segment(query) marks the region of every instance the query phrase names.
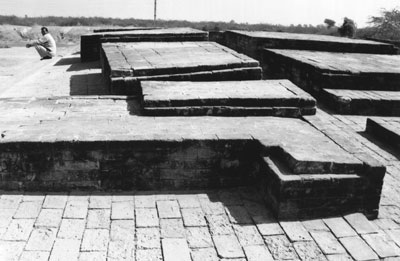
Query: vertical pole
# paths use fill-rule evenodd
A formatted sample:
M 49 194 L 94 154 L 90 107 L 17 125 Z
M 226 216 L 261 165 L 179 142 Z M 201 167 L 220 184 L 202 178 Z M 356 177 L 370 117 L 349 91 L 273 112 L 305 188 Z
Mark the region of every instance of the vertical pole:
M 157 0 L 154 0 L 154 27 L 156 25 L 156 21 L 157 17 L 156 12 L 157 14 Z

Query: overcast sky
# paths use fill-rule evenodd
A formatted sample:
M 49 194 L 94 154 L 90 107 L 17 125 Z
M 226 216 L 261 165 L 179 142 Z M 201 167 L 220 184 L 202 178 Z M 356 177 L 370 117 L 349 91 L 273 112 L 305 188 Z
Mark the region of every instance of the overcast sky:
M 158 6 L 157 16 L 161 19 L 169 19 L 199 21 L 229 21 L 233 20 L 237 22 L 282 24 L 286 25 L 295 24 L 310 24 L 315 25 L 323 23 L 325 18 L 331 18 L 341 25 L 343 17 L 347 16 L 355 21 L 359 27 L 365 26 L 370 15 L 378 15 L 382 8 L 391 9 L 396 7 L 400 8 L 400 0 L 157 0 Z M 154 0 L 0 0 L 0 15 L 37 16 L 95 16 L 144 19 L 153 19 Z

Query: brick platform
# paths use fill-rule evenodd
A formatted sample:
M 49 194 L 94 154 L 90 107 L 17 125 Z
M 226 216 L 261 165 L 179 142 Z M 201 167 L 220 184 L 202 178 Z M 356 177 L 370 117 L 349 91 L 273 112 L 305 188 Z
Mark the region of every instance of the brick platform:
M 276 49 L 312 50 L 317 51 L 340 52 L 360 53 L 383 54 L 394 54 L 398 51 L 393 45 L 379 42 L 357 39 L 353 39 L 324 35 L 285 33 L 281 32 L 249 31 L 242 31 L 232 30 L 224 32 L 224 43 L 229 47 L 239 52 L 244 53 L 256 59 L 261 60 L 262 58 L 262 52 L 263 48 Z
M 368 118 L 367 120 L 366 131 L 372 135 L 385 143 L 398 149 L 400 145 L 400 118 L 395 118 L 390 117 L 386 118 Z
M 264 58 L 265 62 L 263 66 L 264 72 L 270 78 L 287 78 L 303 89 L 319 98 L 321 102 L 331 105 L 332 109 L 337 110 L 342 113 L 352 113 L 361 114 L 372 111 L 375 114 L 384 114 L 389 113 L 389 115 L 397 114 L 396 103 L 396 96 L 391 96 L 390 93 L 384 91 L 396 91 L 400 90 L 400 67 L 396 65 L 400 63 L 400 56 L 394 55 L 363 54 L 347 53 L 336 53 L 292 50 L 282 50 L 264 49 Z M 340 99 L 341 94 L 347 94 L 351 96 L 344 95 L 346 98 Z M 377 104 L 376 108 L 371 109 L 370 106 Z M 364 97 L 368 102 L 361 101 Z M 358 92 L 351 92 L 355 90 Z
M 155 80 L 189 81 L 240 80 L 256 80 L 261 79 L 261 69 L 257 61 L 213 42 L 184 42 L 162 43 L 153 42 L 149 43 L 128 43 L 102 44 L 103 49 L 102 58 L 103 73 L 110 81 L 111 94 L 140 94 L 140 81 Z
M 110 42 L 158 42 L 181 41 L 208 41 L 208 32 L 203 31 L 190 28 L 165 28 L 159 29 L 149 29 L 125 31 L 101 32 L 83 35 L 81 37 L 81 61 L 83 62 L 92 61 L 100 59 L 100 55 L 101 43 Z
M 394 116 L 400 116 L 400 92 L 394 91 L 385 91 L 363 90 L 332 89 L 324 89 L 322 93 L 324 97 L 324 101 L 337 111 L 338 113 L 345 114 L 377 115 Z
M 196 116 L 206 115 L 235 116 L 275 116 L 298 117 L 302 115 L 311 115 L 316 113 L 315 100 L 308 94 L 287 80 L 270 80 L 268 81 L 253 81 L 199 82 L 176 82 L 150 81 L 142 82 L 143 98 L 143 109 L 142 114 L 150 116 Z
M 1 177 L 0 187 L 4 189 L 52 190 L 87 189 L 177 189 L 223 187 L 259 184 L 267 202 L 271 205 L 276 215 L 285 218 L 293 216 L 306 217 L 340 213 L 344 211 L 363 211 L 372 217 L 376 217 L 385 167 L 367 161 L 363 161 L 348 153 L 323 134 L 302 120 L 271 117 L 146 117 L 134 116 L 134 101 L 121 99 L 91 99 L 70 98 L 51 100 L 5 100 L 0 105 L 3 112 L 0 145 Z M 281 175 L 266 168 L 262 157 L 272 157 L 284 162 L 290 174 Z M 318 193 L 321 189 L 329 186 L 332 193 Z M 271 186 L 273 180 L 277 180 L 277 185 Z M 294 189 L 299 193 L 290 193 Z

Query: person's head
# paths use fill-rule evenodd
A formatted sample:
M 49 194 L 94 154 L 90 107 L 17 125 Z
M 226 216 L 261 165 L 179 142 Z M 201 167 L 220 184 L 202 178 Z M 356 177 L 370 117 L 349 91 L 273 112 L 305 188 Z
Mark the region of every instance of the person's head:
M 44 35 L 48 33 L 48 28 L 46 27 L 42 27 L 41 30 L 42 35 Z

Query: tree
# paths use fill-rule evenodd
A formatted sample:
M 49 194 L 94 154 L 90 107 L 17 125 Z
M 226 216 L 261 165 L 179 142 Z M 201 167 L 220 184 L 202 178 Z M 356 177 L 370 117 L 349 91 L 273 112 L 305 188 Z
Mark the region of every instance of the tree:
M 344 21 L 342 26 L 338 28 L 338 33 L 339 31 L 340 36 L 345 37 L 353 38 L 355 36 L 356 30 L 356 26 L 353 20 L 346 17 L 345 16 Z
M 400 40 L 400 10 L 394 9 L 391 10 L 382 10 L 381 12 L 381 16 L 372 16 L 370 19 L 369 23 L 374 25 L 376 31 L 375 33 L 376 37 L 389 39 L 396 40 Z
M 334 27 L 336 22 L 334 20 L 330 19 L 329 20 L 328 18 L 324 20 L 324 22 L 327 26 L 328 30 L 329 29 L 332 27 Z

